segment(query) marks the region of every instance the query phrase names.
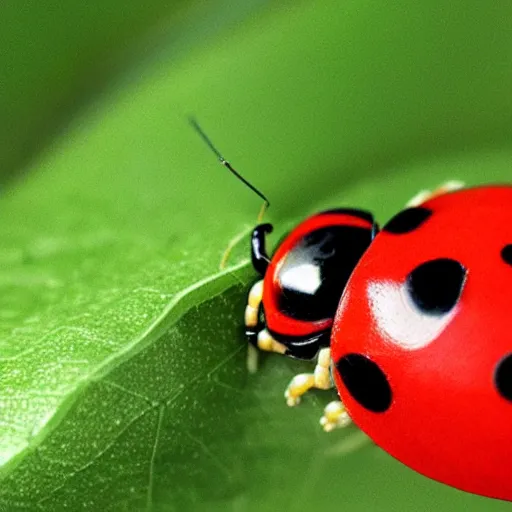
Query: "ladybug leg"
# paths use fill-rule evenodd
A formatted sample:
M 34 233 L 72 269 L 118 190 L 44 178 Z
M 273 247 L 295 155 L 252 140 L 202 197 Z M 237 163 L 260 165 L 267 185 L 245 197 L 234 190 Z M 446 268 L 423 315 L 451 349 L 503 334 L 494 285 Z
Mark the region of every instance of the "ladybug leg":
M 327 390 L 333 387 L 333 383 L 330 375 L 331 359 L 330 348 L 324 348 L 319 351 L 317 362 L 314 373 L 307 373 L 296 375 L 289 384 L 285 392 L 285 397 L 288 406 L 294 406 L 299 403 L 302 395 L 312 388 L 323 389 Z
M 259 324 L 259 312 L 263 294 L 263 280 L 260 280 L 253 285 L 248 296 L 248 303 L 245 312 L 245 325 L 248 332 L 256 334 L 256 345 L 261 350 L 285 354 L 287 348 L 282 344 L 275 340 L 265 328 L 258 330 Z
M 257 336 L 257 346 L 260 350 L 280 353 L 283 354 L 287 351 L 286 347 L 282 344 L 274 339 L 266 329 L 262 329 Z
M 259 321 L 259 309 L 262 301 L 263 295 L 263 280 L 259 280 L 250 289 L 248 297 L 248 302 L 245 311 L 244 319 L 246 328 L 253 330 L 257 328 Z
M 325 432 L 329 432 L 337 428 L 342 428 L 348 426 L 351 422 L 351 420 L 345 408 L 345 407 L 341 401 L 332 401 L 325 407 L 323 415 L 320 420 L 320 423 L 323 428 Z
M 406 207 L 416 207 L 428 200 L 436 196 L 449 192 L 461 189 L 465 186 L 464 182 L 456 180 L 451 180 L 444 183 L 437 188 L 432 191 L 430 190 L 422 190 L 418 193 L 406 203 Z

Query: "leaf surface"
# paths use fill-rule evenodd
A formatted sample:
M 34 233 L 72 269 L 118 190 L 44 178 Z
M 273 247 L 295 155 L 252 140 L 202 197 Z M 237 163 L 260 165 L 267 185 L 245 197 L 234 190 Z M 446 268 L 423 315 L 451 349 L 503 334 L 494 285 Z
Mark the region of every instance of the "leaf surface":
M 172 42 L 160 47 L 157 58 L 136 67 L 93 104 L 28 168 L 25 177 L 4 190 L 0 203 L 0 303 L 0 506 L 8 510 L 312 510 L 455 510 L 505 510 L 506 504 L 464 494 L 427 480 L 392 460 L 354 428 L 324 436 L 317 423 L 323 406 L 334 395 L 312 392 L 296 410 L 284 406 L 283 391 L 290 378 L 308 365 L 276 356 L 262 357 L 257 375 L 246 376 L 245 345 L 241 326 L 247 288 L 256 277 L 248 265 L 248 235 L 259 206 L 257 198 L 227 173 L 188 126 L 185 115 L 194 112 L 227 158 L 272 200 L 269 218 L 276 226 L 274 242 L 294 223 L 321 207 L 352 206 L 371 209 L 383 223 L 419 190 L 456 177 L 472 184 L 510 179 L 512 100 L 511 36 L 505 22 L 510 8 L 505 3 L 483 8 L 480 2 L 392 7 L 387 3 L 333 2 L 272 7 L 206 46 L 197 46 L 177 63 Z M 227 244 L 238 236 L 227 270 L 219 271 L 219 263 Z

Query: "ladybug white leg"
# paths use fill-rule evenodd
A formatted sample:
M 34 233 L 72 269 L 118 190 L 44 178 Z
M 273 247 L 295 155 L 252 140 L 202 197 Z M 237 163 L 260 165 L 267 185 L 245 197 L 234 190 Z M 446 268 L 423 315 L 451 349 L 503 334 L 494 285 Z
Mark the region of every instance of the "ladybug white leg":
M 416 207 L 428 200 L 438 195 L 449 192 L 461 189 L 465 186 L 464 182 L 456 180 L 451 180 L 442 184 L 438 187 L 432 191 L 430 190 L 422 190 L 418 193 L 406 203 L 406 207 Z
M 257 339 L 257 345 L 260 350 L 280 353 L 283 354 L 286 352 L 286 347 L 282 344 L 274 339 L 266 329 L 262 329 L 258 334 Z
M 260 305 L 262 301 L 263 295 L 263 280 L 258 280 L 251 288 L 248 297 L 248 303 L 245 310 L 245 326 L 249 328 L 256 328 L 258 324 L 259 318 L 259 311 Z
M 259 320 L 259 310 L 263 295 L 263 280 L 260 280 L 253 285 L 248 296 L 248 303 L 245 312 L 245 326 L 248 328 L 253 329 L 257 328 Z M 285 346 L 274 339 L 266 329 L 263 329 L 258 332 L 257 339 L 257 347 L 261 350 L 280 353 L 284 354 L 286 350 Z
M 263 329 L 257 333 L 257 345 L 258 349 L 250 343 L 248 344 L 247 363 L 248 372 L 253 374 L 256 373 L 258 366 L 258 360 L 259 350 L 279 353 L 281 354 L 285 354 L 286 350 L 285 346 L 274 339 L 266 329 Z
M 347 426 L 352 422 L 342 402 L 340 401 L 332 401 L 325 407 L 323 416 L 321 417 L 320 422 L 321 426 L 323 427 L 324 431 L 329 432 L 333 430 L 338 428 L 342 428 Z
M 314 373 L 307 373 L 296 375 L 289 384 L 285 392 L 285 398 L 288 406 L 294 406 L 299 403 L 302 395 L 312 388 L 323 389 L 329 389 L 333 387 L 333 384 L 330 373 L 331 361 L 330 348 L 324 348 L 319 351 L 317 362 Z

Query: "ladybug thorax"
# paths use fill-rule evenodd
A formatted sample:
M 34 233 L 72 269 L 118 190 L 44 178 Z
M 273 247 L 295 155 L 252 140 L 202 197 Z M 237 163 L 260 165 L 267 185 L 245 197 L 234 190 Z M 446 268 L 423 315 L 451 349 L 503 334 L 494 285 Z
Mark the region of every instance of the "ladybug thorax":
M 343 239 L 340 232 L 347 228 L 332 226 L 319 229 L 309 233 L 299 240 L 295 245 L 282 259 L 278 264 L 274 276 L 273 285 L 275 290 L 278 308 L 285 315 L 296 319 L 314 321 L 333 317 L 346 281 L 346 273 L 343 269 Z
M 304 234 L 275 262 L 271 285 L 277 310 L 283 315 L 297 320 L 314 322 L 333 318 L 345 286 L 361 255 L 369 244 L 369 230 L 354 226 L 331 225 L 319 228 Z

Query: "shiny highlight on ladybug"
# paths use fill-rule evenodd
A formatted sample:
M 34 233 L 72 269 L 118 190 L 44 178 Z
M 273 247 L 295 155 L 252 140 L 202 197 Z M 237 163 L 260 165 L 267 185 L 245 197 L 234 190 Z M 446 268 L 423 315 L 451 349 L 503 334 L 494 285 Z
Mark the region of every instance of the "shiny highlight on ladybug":
M 318 213 L 306 219 L 286 236 L 271 257 L 266 253 L 265 238 L 273 230 L 270 224 L 258 224 L 251 236 L 252 264 L 261 277 L 251 288 L 245 313 L 245 323 L 249 341 L 260 349 L 316 362 L 314 372 L 295 376 L 284 393 L 288 404 L 293 407 L 310 388 L 329 389 L 334 383 L 341 400 L 329 403 L 320 422 L 326 431 L 347 425 L 352 419 L 376 444 L 411 468 L 435 480 L 472 493 L 512 501 L 512 341 L 509 317 L 512 303 L 512 186 L 486 186 L 462 189 L 459 183 L 449 183 L 432 193 L 422 192 L 379 230 L 371 214 L 362 210 L 340 209 Z

